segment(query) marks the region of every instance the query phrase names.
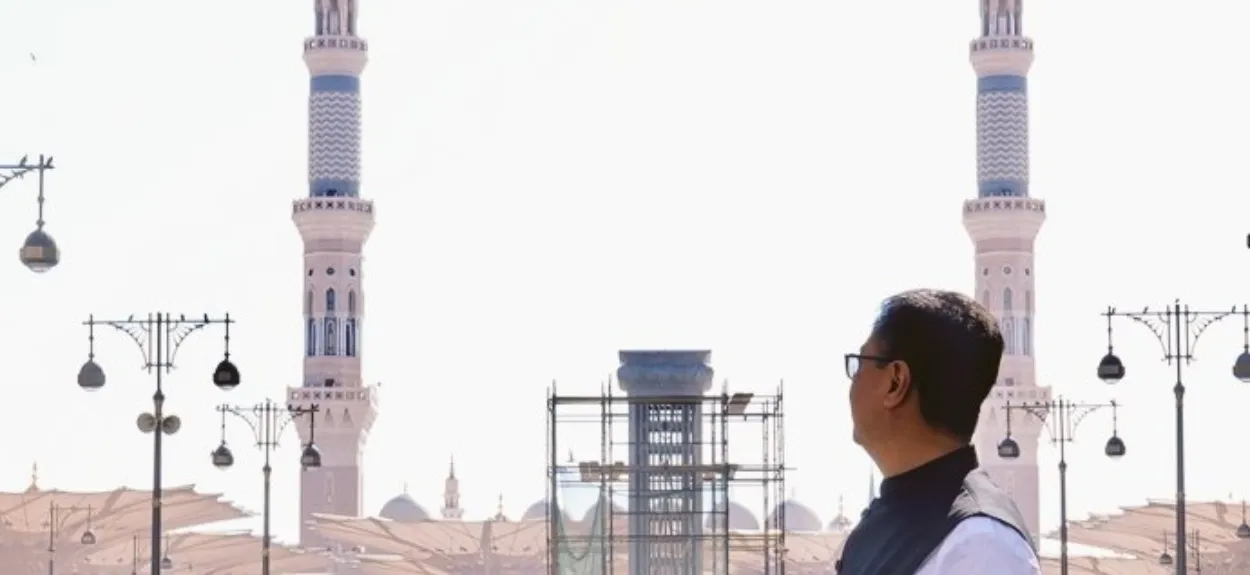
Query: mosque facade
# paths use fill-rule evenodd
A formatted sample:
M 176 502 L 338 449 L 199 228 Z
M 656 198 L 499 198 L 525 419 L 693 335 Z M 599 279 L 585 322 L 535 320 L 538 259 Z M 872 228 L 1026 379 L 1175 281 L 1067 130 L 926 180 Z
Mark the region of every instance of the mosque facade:
M 308 104 L 308 195 L 293 202 L 293 219 L 303 241 L 303 304 L 305 353 L 302 385 L 287 390 L 292 404 L 318 407 L 317 417 L 298 421 L 301 441 L 315 441 L 322 450 L 323 466 L 301 474 L 300 501 L 301 542 L 307 547 L 329 546 L 335 542 L 316 527 L 318 517 L 364 517 L 362 452 L 378 410 L 378 389 L 361 381 L 365 303 L 363 251 L 374 225 L 374 203 L 361 195 L 361 77 L 368 60 L 368 42 L 358 34 L 358 0 L 315 0 L 313 34 L 304 41 L 304 60 L 311 76 Z M 1008 433 L 998 406 L 1007 401 L 1046 401 L 1050 391 L 1036 384 L 1033 354 L 1034 288 L 1033 244 L 1045 216 L 1045 203 L 1029 195 L 1028 105 L 1027 76 L 1033 57 L 1033 41 L 1024 35 L 1022 0 L 981 0 L 980 36 L 970 43 L 972 64 L 977 76 L 977 197 L 964 202 L 963 221 L 975 248 L 977 298 L 996 314 L 1007 342 L 1000 380 L 983 411 L 976 446 L 992 475 L 1016 496 L 1034 535 L 1038 528 L 1038 485 L 1037 450 L 1041 422 L 1016 421 L 1010 430 L 1022 447 L 1022 457 L 1012 461 L 999 460 L 994 446 Z M 774 519 L 784 518 L 785 530 L 806 533 L 843 532 L 852 524 L 841 507 L 826 525 L 816 511 L 791 497 L 769 512 Z M 379 517 L 399 523 L 439 522 L 433 515 L 406 491 L 385 503 Z M 569 494 L 560 512 L 575 523 L 595 516 L 597 506 L 609 503 L 591 488 Z M 439 514 L 443 521 L 465 521 L 453 460 L 446 481 Z M 757 517 L 744 505 L 729 502 L 730 530 L 757 530 L 769 518 Z M 546 517 L 552 508 L 541 499 L 526 507 L 515 519 L 532 522 Z M 506 520 L 502 503 L 492 519 Z M 630 506 L 630 501 L 612 501 L 611 505 Z

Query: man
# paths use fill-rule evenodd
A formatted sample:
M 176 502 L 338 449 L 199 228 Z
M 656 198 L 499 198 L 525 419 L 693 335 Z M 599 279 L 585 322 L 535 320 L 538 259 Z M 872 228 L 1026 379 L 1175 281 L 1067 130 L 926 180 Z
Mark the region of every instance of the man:
M 855 438 L 885 475 L 878 496 L 846 541 L 836 568 L 838 575 L 1040 575 L 1039 561 L 1014 502 L 979 469 L 976 454 L 970 443 L 982 404 L 996 381 L 1004 344 L 995 319 L 984 307 L 962 294 L 933 290 L 913 290 L 885 300 L 869 337 L 858 353 L 846 354 L 846 372 L 851 379 L 850 400 Z

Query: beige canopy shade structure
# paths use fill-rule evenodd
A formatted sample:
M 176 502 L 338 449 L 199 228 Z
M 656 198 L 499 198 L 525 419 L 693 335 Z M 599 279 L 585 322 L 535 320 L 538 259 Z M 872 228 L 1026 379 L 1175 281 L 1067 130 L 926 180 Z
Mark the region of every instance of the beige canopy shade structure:
M 79 492 L 41 489 L 33 477 L 30 487 L 21 492 L 0 493 L 0 561 L 4 575 L 43 575 L 47 573 L 49 560 L 55 561 L 57 572 L 87 572 L 99 575 L 130 574 L 132 569 L 135 536 L 138 535 L 139 573 L 146 574 L 150 543 L 151 491 L 126 488 L 97 492 Z M 248 517 L 247 513 L 216 494 L 197 493 L 193 485 L 165 488 L 163 502 L 163 522 L 170 533 L 168 540 L 175 573 L 191 565 L 199 575 L 249 575 L 259 572 L 259 540 L 247 534 L 199 534 L 182 532 L 201 525 Z M 274 547 L 275 573 L 303 573 L 325 569 L 330 563 L 329 557 L 302 553 L 286 548 Z M 95 543 L 84 544 L 84 533 L 89 531 Z M 50 538 L 54 543 L 54 552 L 48 551 Z
M 1069 526 L 1069 540 L 1075 543 L 1109 550 L 1138 559 L 1136 573 L 1172 573 L 1171 569 L 1160 565 L 1158 560 L 1166 548 L 1168 554 L 1175 556 L 1178 552 L 1175 548 L 1175 506 L 1173 502 L 1156 500 L 1141 506 L 1125 507 L 1117 514 L 1093 517 L 1085 521 L 1075 522 Z M 1236 532 L 1243 519 L 1241 502 L 1192 502 L 1187 502 L 1187 525 L 1190 532 L 1190 545 L 1197 544 L 1205 573 L 1250 573 L 1250 542 L 1237 537 Z M 1193 565 L 1195 556 L 1191 549 L 1189 557 Z M 1227 572 L 1230 566 L 1238 568 Z
M 173 565 L 172 574 L 191 573 L 198 575 L 253 575 L 260 572 L 261 543 L 260 538 L 249 533 L 175 533 L 169 535 L 169 557 Z M 271 545 L 271 567 L 274 574 L 297 574 L 330 572 L 333 562 L 327 554 L 304 552 L 289 547 Z M 110 569 L 101 573 L 122 575 L 130 573 L 132 568 L 132 542 L 94 549 L 80 564 L 92 567 L 88 572 L 96 573 L 95 569 Z M 147 574 L 147 545 L 140 533 L 139 574 Z M 166 552 L 162 548 L 158 553 Z
M 547 537 L 544 520 L 512 521 L 440 521 L 396 522 L 385 519 L 316 515 L 313 520 L 314 528 L 325 536 L 364 551 L 360 564 L 364 575 L 446 575 L 480 573 L 487 564 L 493 573 L 546 574 Z M 846 534 L 835 532 L 787 532 L 787 573 L 794 575 L 827 575 L 840 552 Z M 1163 575 L 1171 573 L 1157 564 L 1157 553 L 1150 559 L 1073 556 L 1070 560 L 1070 575 Z M 736 532 L 730 534 L 731 572 L 745 574 L 762 573 L 762 555 L 754 550 L 758 533 Z M 618 545 L 613 573 L 627 573 L 626 545 Z M 1055 558 L 1043 558 L 1043 572 L 1049 575 L 1061 573 Z
M 313 521 L 314 529 L 326 537 L 349 547 L 362 549 L 366 555 L 391 556 L 390 560 L 378 559 L 361 561 L 369 574 L 368 565 L 376 566 L 379 573 L 399 573 L 439 575 L 469 571 L 480 571 L 488 563 L 495 570 L 506 572 L 546 572 L 546 520 L 512 521 L 442 521 L 397 522 L 378 518 L 360 518 L 331 515 L 315 515 Z

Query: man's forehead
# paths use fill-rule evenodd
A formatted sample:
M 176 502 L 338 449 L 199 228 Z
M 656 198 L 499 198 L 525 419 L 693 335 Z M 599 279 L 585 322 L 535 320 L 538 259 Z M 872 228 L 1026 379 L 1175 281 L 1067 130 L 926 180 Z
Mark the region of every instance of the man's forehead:
M 866 355 L 871 355 L 880 352 L 881 348 L 880 342 L 874 335 L 870 335 L 860 347 L 860 353 Z

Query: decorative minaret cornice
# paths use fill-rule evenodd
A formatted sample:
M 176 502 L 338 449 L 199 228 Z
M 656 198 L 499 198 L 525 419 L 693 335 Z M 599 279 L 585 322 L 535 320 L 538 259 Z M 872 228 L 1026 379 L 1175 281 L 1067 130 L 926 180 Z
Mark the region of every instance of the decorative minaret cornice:
M 458 480 L 455 473 L 454 460 L 454 456 L 452 456 L 449 465 L 449 472 L 445 481 L 444 498 L 444 504 L 441 514 L 444 520 L 460 520 L 463 516 L 463 511 L 459 505 L 459 499 L 460 495 L 459 490 Z

